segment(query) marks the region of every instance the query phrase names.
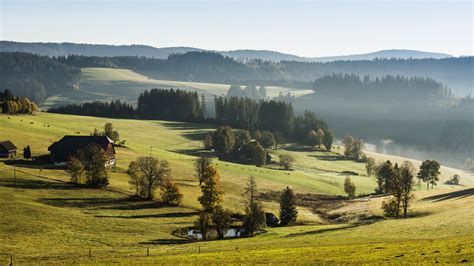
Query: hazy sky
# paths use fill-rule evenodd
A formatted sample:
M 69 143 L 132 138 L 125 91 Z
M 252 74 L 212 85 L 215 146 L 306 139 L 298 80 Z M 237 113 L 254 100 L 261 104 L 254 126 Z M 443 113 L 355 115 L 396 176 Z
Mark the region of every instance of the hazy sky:
M 380 0 L 365 1 L 361 0 L 343 1 L 332 0 L 324 1 L 239 1 L 213 0 L 163 1 L 141 0 L 136 1 L 98 0 L 0 0 L 0 36 L 2 40 L 54 42 L 67 42 L 121 44 L 145 44 L 159 47 L 172 46 L 188 46 L 216 50 L 249 49 L 263 49 L 280 51 L 305 56 L 322 56 L 361 53 L 384 49 L 410 49 L 443 52 L 455 55 L 473 55 L 473 0 L 465 1 L 443 1 L 413 0 L 394 1 Z

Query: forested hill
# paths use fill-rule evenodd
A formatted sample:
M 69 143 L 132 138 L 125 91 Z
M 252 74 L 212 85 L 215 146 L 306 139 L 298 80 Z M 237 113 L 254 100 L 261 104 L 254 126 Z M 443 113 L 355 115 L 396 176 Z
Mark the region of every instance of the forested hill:
M 70 55 L 99 56 L 111 57 L 112 56 L 135 56 L 166 59 L 170 54 L 179 53 L 185 53 L 191 51 L 201 51 L 202 49 L 187 47 L 170 47 L 160 48 L 144 45 L 116 45 L 94 44 L 62 43 L 46 43 L 38 42 L 28 43 L 8 41 L 0 41 L 0 52 L 25 52 L 53 57 Z
M 177 53 L 184 53 L 192 51 L 206 51 L 203 49 L 188 47 L 165 47 L 161 48 L 145 45 L 117 45 L 95 44 L 63 43 L 42 43 L 40 42 L 30 43 L 7 41 L 0 41 L 0 52 L 27 52 L 41 55 L 54 56 L 65 56 L 73 54 L 88 56 L 137 56 L 151 58 L 166 59 L 169 55 Z M 405 59 L 414 58 L 418 59 L 431 58 L 439 59 L 451 57 L 451 55 L 439 53 L 411 50 L 395 49 L 378 51 L 369 53 L 359 54 L 330 56 L 324 57 L 304 57 L 275 51 L 265 50 L 239 49 L 240 50 L 220 51 L 214 51 L 225 56 L 231 57 L 239 61 L 245 61 L 255 59 L 277 62 L 282 61 L 319 62 L 327 62 L 345 60 L 372 60 L 378 58 L 392 58 Z
M 159 79 L 169 79 L 185 81 L 228 83 L 253 83 L 257 85 L 274 85 L 307 88 L 311 88 L 315 79 L 332 74 L 355 74 L 360 76 L 381 77 L 388 75 L 411 77 L 423 77 L 432 79 L 442 83 L 451 89 L 454 94 L 462 96 L 472 93 L 472 76 L 474 76 L 474 57 L 469 57 L 437 59 L 382 59 L 358 61 L 339 61 L 323 63 L 313 62 L 313 63 L 290 61 L 273 62 L 255 59 L 243 63 L 214 52 L 189 52 L 185 54 L 174 54 L 165 59 L 155 59 L 140 57 L 92 57 L 78 56 L 60 57 L 58 60 L 64 63 L 78 67 L 115 67 L 132 69 L 148 76 Z
M 46 56 L 40 56 L 27 53 L 0 53 L 0 89 L 11 89 L 16 95 L 29 98 L 36 102 L 41 102 L 47 97 L 51 95 L 76 88 L 80 82 L 81 78 L 81 70 L 73 66 L 62 63 L 55 59 L 50 58 Z

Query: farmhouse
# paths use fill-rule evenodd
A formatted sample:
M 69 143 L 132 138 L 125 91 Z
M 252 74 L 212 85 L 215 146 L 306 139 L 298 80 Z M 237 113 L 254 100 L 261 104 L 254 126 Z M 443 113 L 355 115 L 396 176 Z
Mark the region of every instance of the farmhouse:
M 15 156 L 16 156 L 17 147 L 10 141 L 8 140 L 6 141 L 1 141 L 0 144 L 0 158 L 11 158 Z
M 58 165 L 64 165 L 68 161 L 70 156 L 76 155 L 79 150 L 84 149 L 91 144 L 95 144 L 102 148 L 106 152 L 108 159 L 106 166 L 111 166 L 115 165 L 115 154 L 116 154 L 113 141 L 109 138 L 105 136 L 78 136 L 68 135 L 70 136 L 65 136 L 60 140 L 54 143 L 47 148 L 50 153 L 50 157 L 51 161 Z

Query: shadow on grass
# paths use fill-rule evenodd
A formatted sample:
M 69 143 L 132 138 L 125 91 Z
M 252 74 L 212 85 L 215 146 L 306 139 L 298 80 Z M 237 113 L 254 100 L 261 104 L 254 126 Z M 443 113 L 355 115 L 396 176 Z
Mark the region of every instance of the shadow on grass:
M 201 131 L 197 131 L 183 134 L 181 135 L 190 140 L 200 141 L 204 140 L 204 139 L 209 132 L 210 131 L 199 130 Z
M 111 218 L 130 219 L 134 219 L 155 218 L 177 218 L 190 217 L 198 214 L 200 212 L 196 212 L 192 211 L 194 212 L 179 212 L 169 213 L 155 214 L 135 215 L 121 215 L 123 216 L 117 215 L 97 215 L 94 217 L 101 218 Z
M 118 206 L 122 206 L 130 202 L 128 198 L 117 198 L 107 197 L 103 198 L 91 197 L 89 198 L 42 198 L 38 199 L 38 202 L 51 206 L 58 207 L 86 208 L 93 208 L 104 209 L 113 208 Z
M 138 244 L 155 245 L 176 245 L 187 244 L 193 242 L 192 240 L 186 239 L 155 239 L 157 240 L 153 240 L 141 242 Z
M 421 211 L 416 211 L 410 212 L 410 210 L 407 214 L 407 219 L 409 218 L 413 218 L 424 217 L 428 216 L 432 214 L 431 212 Z M 400 219 L 404 219 L 403 216 L 403 214 L 400 214 Z
M 199 129 L 203 131 L 206 130 L 205 132 L 208 133 L 210 132 L 209 129 L 215 128 L 218 127 L 214 125 L 202 124 L 196 124 L 188 122 L 179 122 L 163 121 L 165 122 L 160 122 L 160 124 L 171 129 L 176 130 L 197 130 Z
M 171 207 L 169 205 L 162 203 L 150 201 L 145 201 L 141 199 L 134 197 L 122 197 L 118 198 L 110 197 L 92 197 L 88 198 L 42 198 L 38 200 L 41 203 L 56 207 L 64 207 L 81 208 L 97 210 L 133 210 L 154 209 L 158 209 L 167 207 Z
M 199 156 L 203 155 L 205 156 L 210 153 L 205 150 L 201 149 L 171 149 L 173 150 L 168 150 L 179 154 L 193 156 Z
M 329 232 L 339 231 L 348 229 L 355 228 L 359 226 L 368 224 L 370 223 L 363 223 L 359 224 L 353 224 L 345 226 L 332 228 L 325 228 L 309 231 L 297 233 L 290 234 L 285 237 L 295 237 L 309 235 L 315 235 L 324 233 Z
M 426 201 L 436 201 L 434 202 L 447 200 L 454 199 L 459 199 L 467 197 L 472 196 L 474 195 L 474 188 L 470 188 L 468 189 L 452 192 L 426 197 L 421 200 Z
M 310 155 L 308 156 L 319 160 L 326 161 L 352 161 L 352 159 L 339 155 Z
M 16 180 L 13 178 L 5 178 L 0 180 L 0 186 L 3 187 L 15 188 L 28 189 L 46 189 L 69 190 L 75 190 L 83 188 L 83 187 L 70 184 L 69 183 L 55 182 L 43 180 L 36 180 L 16 178 Z
M 295 145 L 288 145 L 284 147 L 284 150 L 292 151 L 297 152 L 312 152 L 316 151 L 316 150 L 312 148 L 307 146 Z
M 16 160 L 6 160 L 3 162 L 7 165 L 20 167 L 24 168 L 35 169 L 64 169 L 64 167 L 57 166 L 53 164 L 48 160 L 44 159 L 28 160 L 18 159 L 14 159 Z

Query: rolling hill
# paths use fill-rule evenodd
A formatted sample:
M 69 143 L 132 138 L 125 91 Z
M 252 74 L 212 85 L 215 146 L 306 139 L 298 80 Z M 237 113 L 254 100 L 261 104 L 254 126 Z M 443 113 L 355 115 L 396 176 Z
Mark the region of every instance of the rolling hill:
M 67 56 L 71 54 L 89 56 L 104 56 L 108 57 L 117 56 L 140 56 L 151 58 L 167 59 L 170 54 L 180 54 L 195 51 L 210 51 L 205 49 L 189 47 L 164 47 L 160 48 L 146 45 L 118 45 L 96 44 L 66 43 L 46 43 L 36 42 L 32 43 L 8 41 L 0 41 L 0 52 L 25 52 L 50 56 Z M 258 59 L 277 62 L 282 61 L 321 62 L 327 62 L 343 60 L 372 60 L 376 58 L 396 58 L 405 59 L 412 58 L 416 59 L 431 58 L 435 59 L 452 57 L 451 55 L 440 53 L 401 49 L 383 50 L 370 53 L 349 55 L 344 55 L 321 57 L 305 57 L 274 51 L 264 50 L 240 49 L 239 50 L 221 51 L 214 51 L 239 60 Z
M 115 119 L 38 113 L 32 116 L 0 116 L 0 139 L 11 139 L 18 147 L 31 146 L 33 155 L 45 154 L 49 144 L 66 134 L 88 134 L 95 128 L 100 128 L 107 122 L 111 122 L 127 144 L 126 148 L 117 148 L 118 168 L 110 173 L 110 186 L 105 189 L 90 189 L 69 184 L 67 175 L 62 169 L 44 168 L 40 165 L 0 160 L 0 213 L 4 213 L 0 222 L 0 238 L 8 240 L 0 242 L 0 264 L 7 263 L 12 253 L 15 263 L 79 263 L 83 264 L 110 263 L 247 263 L 279 263 L 289 259 L 296 263 L 363 263 L 384 261 L 388 263 L 418 262 L 423 263 L 445 263 L 472 262 L 474 233 L 472 215 L 474 176 L 456 169 L 443 167 L 440 184 L 435 190 L 426 191 L 423 186 L 417 189 L 410 218 L 405 220 L 380 219 L 380 205 L 383 198 L 344 200 L 339 204 L 323 207 L 299 206 L 299 221 L 305 224 L 291 227 L 269 228 L 258 237 L 216 241 L 192 242 L 177 235 L 178 230 L 193 225 L 199 206 L 196 199 L 199 194 L 198 184 L 193 175 L 194 152 L 200 149 L 202 136 L 213 128 L 209 126 L 175 122 Z M 273 153 L 290 153 L 296 157 L 295 171 L 281 171 L 277 165 L 259 167 L 216 161 L 225 193 L 224 206 L 235 211 L 242 210 L 242 190 L 249 175 L 255 176 L 263 197 L 264 209 L 278 214 L 278 203 L 268 195 L 289 185 L 298 193 L 329 196 L 343 194 L 344 171 L 352 171 L 358 174 L 352 176 L 360 194 L 371 193 L 376 186 L 374 178 L 365 176 L 364 164 L 345 159 L 338 147 L 333 153 L 295 149 L 291 144 Z M 150 154 L 170 162 L 173 177 L 184 194 L 184 201 L 181 207 L 162 206 L 157 202 L 133 200 L 125 171 L 131 159 Z M 455 173 L 461 175 L 461 186 L 450 186 L 443 183 Z M 406 159 L 371 153 L 379 162 L 388 159 L 399 162 Z M 324 218 L 324 211 L 335 220 Z M 148 247 L 150 256 L 146 257 Z
M 51 96 L 42 104 L 42 108 L 46 109 L 52 107 L 66 104 L 100 100 L 120 99 L 131 103 L 136 104 L 139 94 L 146 89 L 159 88 L 168 89 L 172 88 L 193 91 L 204 94 L 210 102 L 208 105 L 212 112 L 213 104 L 213 99 L 215 95 L 219 96 L 226 95 L 230 85 L 226 84 L 191 82 L 163 80 L 156 80 L 128 69 L 106 68 L 82 68 L 82 81 L 79 85 L 79 90 L 69 91 Z M 268 97 L 276 97 L 281 93 L 285 95 L 289 93 L 297 97 L 312 93 L 312 90 L 296 89 L 274 86 L 266 86 Z

